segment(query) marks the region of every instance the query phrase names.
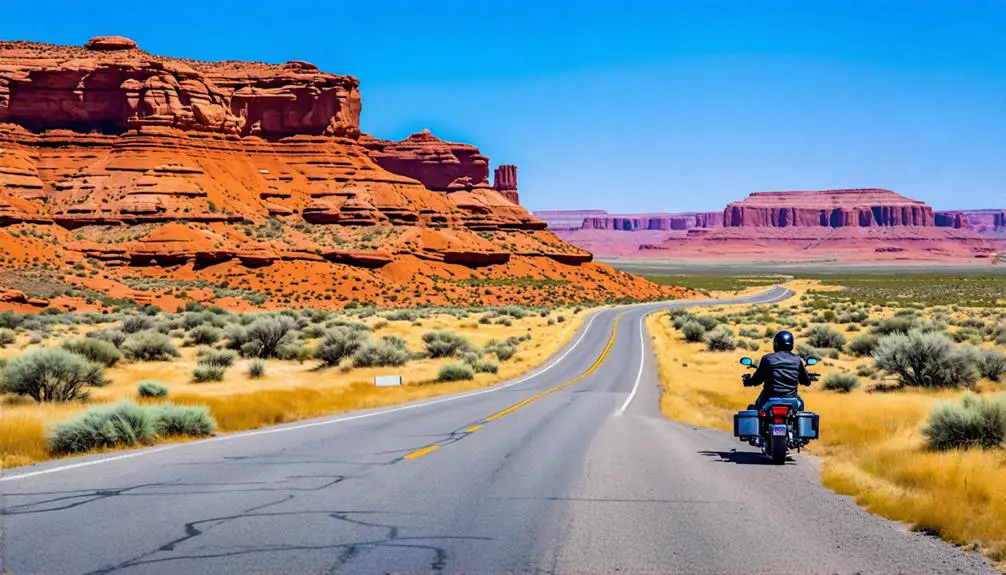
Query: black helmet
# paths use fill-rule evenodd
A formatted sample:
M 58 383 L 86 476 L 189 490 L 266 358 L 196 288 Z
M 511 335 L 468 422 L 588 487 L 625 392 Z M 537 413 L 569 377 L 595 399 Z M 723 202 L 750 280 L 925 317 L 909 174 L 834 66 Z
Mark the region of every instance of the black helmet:
M 786 351 L 793 352 L 794 346 L 794 337 L 792 333 L 788 331 L 780 331 L 774 336 L 773 343 L 773 347 L 775 352 Z

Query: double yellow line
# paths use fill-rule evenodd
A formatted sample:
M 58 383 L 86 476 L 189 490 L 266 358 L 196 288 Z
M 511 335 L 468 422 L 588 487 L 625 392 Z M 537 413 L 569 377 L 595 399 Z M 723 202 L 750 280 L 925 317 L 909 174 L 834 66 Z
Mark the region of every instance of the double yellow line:
M 503 410 L 486 417 L 477 424 L 462 430 L 465 435 L 473 433 L 488 423 L 501 418 L 531 403 L 583 380 L 597 370 L 606 360 L 616 340 L 619 320 L 622 314 L 620 312 L 614 319 L 610 337 L 603 351 L 591 366 L 581 374 L 575 378 L 541 392 Z M 433 444 L 405 455 L 404 459 L 415 459 L 441 448 L 439 444 Z

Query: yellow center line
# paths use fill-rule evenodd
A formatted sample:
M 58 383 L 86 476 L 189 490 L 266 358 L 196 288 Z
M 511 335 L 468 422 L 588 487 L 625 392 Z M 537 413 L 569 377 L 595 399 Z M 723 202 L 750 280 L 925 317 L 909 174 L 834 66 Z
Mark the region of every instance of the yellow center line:
M 464 433 L 472 433 L 482 427 L 486 423 L 501 418 L 514 411 L 552 393 L 570 386 L 586 378 L 599 368 L 606 360 L 616 340 L 618 323 L 622 313 L 615 317 L 610 337 L 603 351 L 593 364 L 584 372 L 575 378 L 539 393 L 490 416 L 483 420 L 478 424 L 465 429 Z M 439 449 L 441 445 L 433 444 L 408 454 L 403 459 L 415 459 Z
M 431 445 L 408 454 L 404 456 L 404 459 L 414 459 L 422 456 L 427 454 L 440 448 L 440 445 Z

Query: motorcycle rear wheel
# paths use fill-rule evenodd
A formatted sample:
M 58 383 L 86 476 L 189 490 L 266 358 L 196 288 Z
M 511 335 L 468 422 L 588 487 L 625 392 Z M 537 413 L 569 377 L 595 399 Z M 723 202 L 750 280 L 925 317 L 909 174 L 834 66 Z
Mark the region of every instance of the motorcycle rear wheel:
M 786 437 L 777 436 L 771 438 L 771 441 L 768 454 L 773 464 L 778 465 L 784 464 L 786 460 L 788 447 Z

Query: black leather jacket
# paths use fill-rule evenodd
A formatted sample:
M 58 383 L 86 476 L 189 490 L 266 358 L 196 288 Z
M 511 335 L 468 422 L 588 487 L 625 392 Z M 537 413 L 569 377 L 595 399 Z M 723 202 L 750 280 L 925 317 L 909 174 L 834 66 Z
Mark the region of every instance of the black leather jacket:
M 745 385 L 754 386 L 765 385 L 766 398 L 798 398 L 798 385 L 810 386 L 811 382 L 803 361 L 798 355 L 790 352 L 775 352 L 764 356 L 761 360 L 757 369 Z

